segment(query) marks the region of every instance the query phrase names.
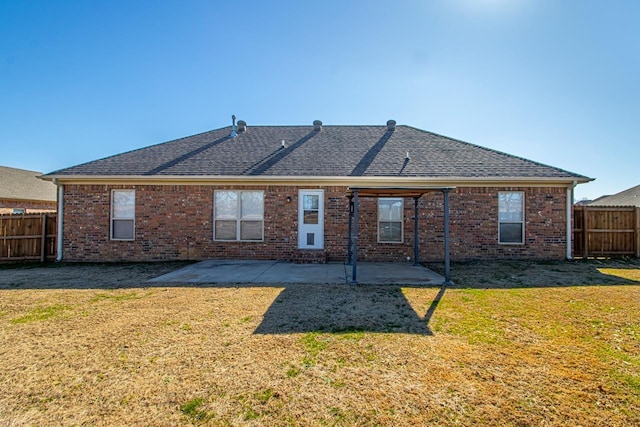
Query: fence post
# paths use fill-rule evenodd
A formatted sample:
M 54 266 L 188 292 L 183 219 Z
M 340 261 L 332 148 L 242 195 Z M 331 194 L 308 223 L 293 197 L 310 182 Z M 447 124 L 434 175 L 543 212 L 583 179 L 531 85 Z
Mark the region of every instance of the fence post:
M 41 245 L 40 262 L 44 262 L 46 258 L 46 243 L 47 221 L 47 214 L 45 213 L 46 214 L 42 214 L 41 218 L 42 222 L 41 231 Z
M 588 245 L 589 240 L 588 237 L 588 220 L 589 212 L 587 206 L 583 206 L 583 258 L 585 261 L 588 257 L 589 252 Z
M 640 258 L 640 207 L 637 206 L 635 209 L 635 247 L 636 258 Z

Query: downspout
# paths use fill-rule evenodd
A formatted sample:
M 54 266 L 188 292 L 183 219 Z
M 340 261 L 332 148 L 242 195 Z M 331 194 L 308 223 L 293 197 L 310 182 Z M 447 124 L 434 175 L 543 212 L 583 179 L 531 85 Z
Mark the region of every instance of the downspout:
M 58 188 L 58 207 L 57 230 L 57 250 L 56 261 L 58 262 L 62 261 L 63 255 L 63 225 L 64 203 L 63 204 L 64 196 L 64 186 L 58 183 L 54 177 L 53 182 Z
M 566 190 L 566 250 L 566 260 L 573 260 L 572 253 L 572 225 L 573 203 L 573 191 L 577 183 L 574 179 L 572 185 L 568 186 Z
M 354 218 L 353 222 L 352 253 L 352 278 L 351 283 L 356 285 L 357 281 L 357 267 L 358 245 L 358 215 L 359 201 L 358 196 L 359 190 L 355 189 L 353 193 L 354 197 L 353 201 L 354 205 L 354 212 L 353 214 Z

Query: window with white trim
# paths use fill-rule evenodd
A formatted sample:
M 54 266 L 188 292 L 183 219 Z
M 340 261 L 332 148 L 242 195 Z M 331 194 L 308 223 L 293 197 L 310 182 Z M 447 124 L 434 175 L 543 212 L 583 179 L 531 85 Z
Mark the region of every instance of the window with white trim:
M 498 231 L 499 243 L 504 244 L 524 244 L 524 192 L 499 192 L 498 196 L 499 200 L 499 229 Z
M 111 209 L 111 240 L 134 240 L 135 232 L 135 190 L 112 190 Z
M 263 241 L 264 219 L 264 191 L 235 191 L 221 190 L 214 193 L 214 240 L 225 241 Z
M 404 198 L 378 198 L 378 243 L 403 243 L 403 214 Z

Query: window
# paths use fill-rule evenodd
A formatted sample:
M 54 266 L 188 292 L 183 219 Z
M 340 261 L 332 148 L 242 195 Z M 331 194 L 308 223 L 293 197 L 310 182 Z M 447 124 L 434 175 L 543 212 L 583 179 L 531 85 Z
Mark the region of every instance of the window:
M 135 190 L 112 190 L 111 213 L 111 240 L 134 240 L 135 205 Z
M 319 224 L 319 195 L 309 195 L 305 194 L 303 197 L 303 224 Z
M 378 198 L 378 242 L 383 243 L 399 243 L 403 242 L 403 210 L 404 200 L 401 198 Z
M 214 198 L 214 240 L 231 241 L 263 241 L 264 205 L 264 193 L 261 191 L 216 191 Z
M 499 243 L 510 244 L 524 244 L 524 192 L 499 192 Z
M 23 208 L 13 208 L 12 211 L 13 214 L 25 214 L 25 209 Z

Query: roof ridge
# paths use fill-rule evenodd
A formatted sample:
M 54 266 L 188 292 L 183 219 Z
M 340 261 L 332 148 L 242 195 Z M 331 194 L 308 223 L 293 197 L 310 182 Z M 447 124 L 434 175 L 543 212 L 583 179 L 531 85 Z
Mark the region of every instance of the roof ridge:
M 315 127 L 311 124 L 298 125 L 294 124 L 286 125 L 269 125 L 256 124 L 252 125 L 247 125 L 247 129 L 256 128 L 258 127 L 263 128 L 286 128 L 284 127 L 292 128 L 311 128 Z M 322 123 L 322 128 L 331 127 L 382 127 L 386 128 L 388 126 L 385 124 L 326 124 Z M 216 131 L 224 128 L 214 129 L 211 131 Z M 398 125 L 395 127 L 402 126 L 407 126 L 405 125 Z M 197 136 L 196 134 L 191 136 Z M 189 138 L 189 136 L 185 138 Z

